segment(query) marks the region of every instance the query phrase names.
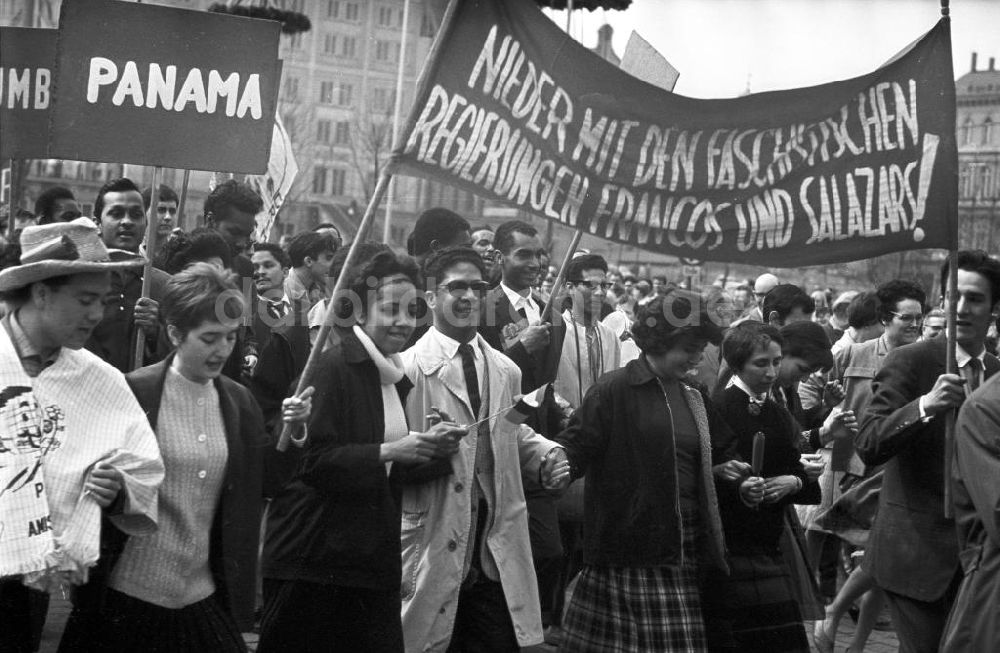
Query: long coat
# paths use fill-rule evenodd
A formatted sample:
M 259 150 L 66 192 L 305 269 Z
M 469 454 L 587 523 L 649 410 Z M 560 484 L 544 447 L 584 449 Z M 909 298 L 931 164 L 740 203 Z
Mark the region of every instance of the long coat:
M 257 559 L 262 501 L 262 459 L 269 446 L 260 409 L 248 390 L 225 376 L 219 376 L 215 381 L 225 428 L 228 456 L 222 492 L 212 527 L 212 545 L 210 549 L 210 566 L 220 602 L 229 609 L 242 631 L 252 627 L 255 596 Z M 167 371 L 172 360 L 172 355 L 162 362 L 139 369 L 126 375 L 126 379 L 155 431 Z
M 454 624 L 472 521 L 475 451 L 479 436 L 473 428 L 449 462 L 451 467 L 443 476 L 422 482 L 404 482 L 402 505 L 402 622 L 407 652 L 447 650 Z M 522 475 L 538 478 L 540 459 L 557 445 L 523 425 L 515 425 L 501 416 L 490 420 L 491 448 L 494 458 L 494 487 L 497 511 L 485 532 L 485 543 L 497 564 L 501 583 L 519 645 L 528 646 L 543 642 L 538 589 L 533 569 Z M 405 406 L 411 428 L 426 427 L 426 416 L 435 405 L 461 424 L 475 423 L 461 366 L 448 363 L 436 340 L 428 333 L 402 355 L 406 371 L 415 385 Z M 489 384 L 489 408 L 491 415 L 512 404 L 520 389 L 520 374 L 516 365 L 478 336 L 471 344 L 484 352 Z
M 964 572 L 964 577 L 941 641 L 941 653 L 959 653 L 994 650 L 1000 642 L 1000 485 L 997 481 L 1000 477 L 1000 374 L 980 387 L 963 405 L 956 425 L 955 452 L 952 468 L 953 505 L 960 549 L 959 556 Z
M 944 414 L 937 415 L 925 423 L 920 418 L 918 399 L 931 389 L 939 375 L 945 373 L 946 339 L 939 338 L 899 347 L 890 352 L 875 378 L 873 396 L 855 441 L 858 454 L 866 465 L 886 464 L 878 514 L 872 529 L 865 564 L 881 588 L 925 602 L 935 601 L 943 596 L 959 568 L 958 546 L 953 519 L 944 517 Z M 984 370 L 987 378 L 1000 369 L 997 359 L 987 353 Z

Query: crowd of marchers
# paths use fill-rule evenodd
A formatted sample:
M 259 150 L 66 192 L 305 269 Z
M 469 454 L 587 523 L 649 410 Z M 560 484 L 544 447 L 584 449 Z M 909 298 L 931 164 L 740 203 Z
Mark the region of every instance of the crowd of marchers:
M 252 241 L 262 200 L 248 185 L 231 179 L 213 188 L 192 231 L 176 228 L 178 196 L 171 188 L 141 189 L 126 178 L 103 185 L 86 217 L 68 189 L 52 188 L 39 197 L 32 223 L 13 235 L 0 252 L 0 470 L 30 461 L 41 483 L 0 486 L 0 509 L 14 516 L 20 492 L 43 492 L 48 506 L 46 557 L 0 579 L 0 653 L 37 651 L 50 593 L 68 590 L 73 602 L 59 651 L 246 651 L 242 632 L 259 631 L 258 651 L 513 652 L 545 641 L 569 653 L 694 651 L 831 652 L 842 617 L 856 609 L 851 651 L 859 652 L 887 611 L 903 652 L 986 651 L 1000 640 L 1000 520 L 1000 363 L 996 357 L 1000 261 L 982 250 L 957 253 L 957 290 L 947 293 L 948 263 L 941 269 L 938 289 L 889 278 L 871 288 L 809 292 L 770 273 L 736 284 L 723 279 L 699 292 L 659 276 L 647 280 L 582 249 L 574 254 L 560 278 L 536 229 L 524 221 L 477 225 L 447 208 L 428 208 L 414 223 L 405 254 L 377 242 L 348 243 L 331 223 L 274 243 Z M 947 370 L 946 308 L 955 308 L 955 373 Z M 275 448 L 283 431 L 292 444 Z M 953 438 L 945 435 L 957 409 Z

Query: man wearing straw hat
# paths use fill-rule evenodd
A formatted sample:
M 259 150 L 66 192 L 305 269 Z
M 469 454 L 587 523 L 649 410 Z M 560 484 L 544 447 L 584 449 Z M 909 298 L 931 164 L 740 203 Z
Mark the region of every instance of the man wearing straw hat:
M 111 271 L 143 264 L 141 258 L 112 262 L 93 222 L 85 217 L 70 222 L 28 227 L 22 233 L 20 265 L 0 271 L 0 296 L 9 306 L 0 328 L 0 521 L 6 525 L 0 544 L 0 605 L 4 618 L 3 651 L 30 651 L 26 585 L 47 591 L 86 582 L 102 548 L 102 517 L 126 534 L 140 534 L 155 529 L 157 489 L 163 477 L 163 467 L 155 437 L 143 412 L 119 372 L 82 347 L 101 320 Z

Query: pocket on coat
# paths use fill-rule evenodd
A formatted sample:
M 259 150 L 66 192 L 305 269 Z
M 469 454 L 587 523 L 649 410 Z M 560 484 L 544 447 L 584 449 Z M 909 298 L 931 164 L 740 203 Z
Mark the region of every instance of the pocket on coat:
M 402 571 L 401 594 L 402 601 L 409 600 L 415 594 L 417 576 L 420 560 L 423 554 L 425 543 L 425 527 L 427 512 L 411 512 L 403 510 L 401 521 L 401 551 Z

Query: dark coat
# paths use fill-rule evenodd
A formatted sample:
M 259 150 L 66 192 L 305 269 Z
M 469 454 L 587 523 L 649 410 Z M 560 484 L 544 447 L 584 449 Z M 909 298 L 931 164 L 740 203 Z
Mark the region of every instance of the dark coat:
M 607 566 L 656 566 L 678 563 L 682 548 L 679 499 L 676 492 L 677 474 L 673 437 L 669 437 L 671 418 L 662 388 L 642 357 L 624 367 L 604 375 L 587 393 L 581 407 L 571 419 L 569 428 L 554 439 L 566 449 L 574 478 L 586 475 L 584 518 L 585 524 L 584 559 L 589 564 Z M 689 386 L 684 391 L 700 398 L 705 410 L 713 465 L 732 458 L 733 434 L 705 395 Z M 706 495 L 705 486 L 711 482 L 711 470 L 702 469 L 699 478 L 703 524 L 708 532 L 713 521 L 718 523 L 717 509 Z M 728 488 L 719 487 L 720 503 L 724 492 L 736 493 L 735 483 Z M 722 544 L 720 540 L 716 564 L 722 565 Z M 697 423 L 700 413 L 688 402 Z
M 398 589 L 401 583 L 400 530 L 400 488 L 388 480 L 385 464 L 379 460 L 385 429 L 382 396 L 377 368 L 353 332 L 344 332 L 341 342 L 323 352 L 312 384 L 315 388 L 306 444 L 301 449 L 291 445 L 283 457 L 291 470 L 284 485 L 277 490 L 269 507 L 263 561 L 264 578 L 376 589 Z M 404 375 L 397 387 L 403 405 L 411 384 Z
M 964 577 L 942 639 L 941 648 L 943 653 L 995 650 L 1000 640 L 1000 499 L 1000 376 L 995 376 L 970 396 L 961 409 L 956 426 L 954 463 L 952 469 L 953 504 Z
M 140 331 L 136 326 L 133 319 L 135 305 L 141 294 L 143 279 L 143 268 L 116 270 L 111 272 L 111 286 L 104 309 L 104 316 L 87 340 L 84 347 L 125 374 L 130 371 L 136 340 Z M 170 350 L 170 344 L 161 325 L 157 338 L 146 337 L 145 364 L 151 364 L 162 360 Z M 150 279 L 149 298 L 160 302 L 171 275 L 153 267 Z
M 262 502 L 262 462 L 265 452 L 271 445 L 265 431 L 260 409 L 248 390 L 221 374 L 215 381 L 224 422 L 228 452 L 225 476 L 221 495 L 212 528 L 209 558 L 218 598 L 231 612 L 242 631 L 252 628 L 255 603 L 256 574 Z M 156 429 L 166 374 L 173 356 L 160 363 L 141 368 L 125 376 L 140 405 L 146 412 L 151 426 Z
M 728 501 L 719 500 L 727 546 L 734 553 L 773 553 L 778 550 L 780 538 L 784 529 L 785 507 L 794 504 L 817 504 L 820 499 L 820 487 L 808 478 L 800 461 L 800 426 L 789 412 L 770 399 L 763 406 L 759 415 L 749 414 L 749 397 L 739 388 L 732 385 L 715 396 L 716 406 L 736 437 L 736 452 L 742 460 L 751 462 L 754 436 L 758 431 L 765 434 L 765 453 L 761 475 L 766 478 L 782 475 L 794 475 L 802 481 L 802 489 L 773 504 L 761 504 L 756 508 L 750 508 L 743 504 L 738 495 L 733 493 L 723 495 Z
M 944 595 L 960 566 L 954 520 L 943 517 L 945 415 L 940 413 L 924 424 L 919 416 L 919 398 L 931 389 L 939 376 L 945 372 L 947 342 L 944 337 L 896 348 L 890 352 L 873 382 L 873 395 L 855 440 L 857 452 L 866 465 L 885 465 L 879 508 L 866 553 L 866 566 L 883 589 L 926 602 L 937 600 Z M 987 353 L 985 367 L 986 378 L 1000 369 L 998 360 Z

